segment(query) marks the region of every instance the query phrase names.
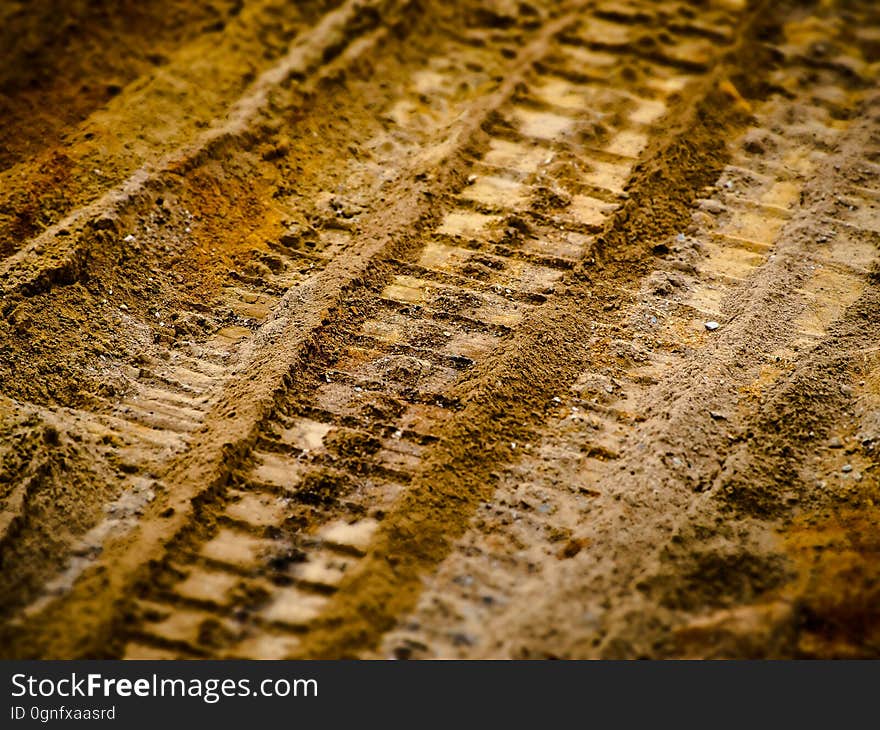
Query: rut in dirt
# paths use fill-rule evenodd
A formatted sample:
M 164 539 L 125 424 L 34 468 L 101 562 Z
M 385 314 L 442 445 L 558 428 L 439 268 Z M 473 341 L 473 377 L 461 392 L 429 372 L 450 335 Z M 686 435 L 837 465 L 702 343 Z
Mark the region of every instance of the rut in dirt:
M 396 657 L 875 656 L 877 649 L 875 513 L 880 402 L 876 337 L 878 226 L 877 12 L 868 4 L 622 3 L 313 3 L 294 9 L 255 0 L 242 6 L 206 5 L 173 31 L 159 24 L 144 44 L 168 54 L 157 72 L 131 61 L 109 102 L 84 95 L 56 131 L 28 139 L 21 122 L 3 146 L 2 251 L 3 473 L 0 522 L 4 656 L 169 658 Z M 131 43 L 122 9 L 106 31 L 120 45 Z M 6 80 L 16 115 L 28 119 L 30 98 Z M 222 73 L 204 80 L 214 58 L 223 59 Z M 204 26 L 199 11 L 226 18 Z

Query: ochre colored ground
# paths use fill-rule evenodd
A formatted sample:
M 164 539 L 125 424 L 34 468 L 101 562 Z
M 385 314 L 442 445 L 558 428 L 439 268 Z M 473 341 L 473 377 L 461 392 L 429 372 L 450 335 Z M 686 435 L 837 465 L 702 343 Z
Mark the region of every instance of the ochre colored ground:
M 457 0 L 72 2 L 60 17 L 54 3 L 0 3 L 0 572 L 0 657 L 869 658 L 880 654 L 878 507 L 880 503 L 880 186 L 880 10 L 871 2 Z

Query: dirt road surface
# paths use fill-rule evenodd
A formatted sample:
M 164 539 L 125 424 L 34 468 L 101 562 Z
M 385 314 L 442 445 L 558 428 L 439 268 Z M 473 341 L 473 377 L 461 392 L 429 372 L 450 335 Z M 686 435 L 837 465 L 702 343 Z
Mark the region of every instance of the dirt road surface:
M 72 2 L 64 18 L 45 0 L 0 4 L 0 635 L 0 656 L 53 658 L 432 658 L 880 657 L 880 5 L 870 0 L 571 0 L 243 0 Z

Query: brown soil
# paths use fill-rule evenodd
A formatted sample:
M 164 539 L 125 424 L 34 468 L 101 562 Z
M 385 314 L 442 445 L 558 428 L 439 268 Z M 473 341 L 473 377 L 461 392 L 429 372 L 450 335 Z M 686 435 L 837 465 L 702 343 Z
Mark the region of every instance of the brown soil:
M 876 657 L 880 652 L 876 529 L 880 496 L 880 363 L 875 322 L 880 321 L 880 95 L 880 14 L 871 2 L 554 2 L 390 0 L 294 3 L 247 0 L 192 3 L 75 3 L 61 25 L 50 3 L 10 3 L 0 14 L 0 43 L 11 49 L 0 66 L 0 649 L 3 658 L 541 657 Z

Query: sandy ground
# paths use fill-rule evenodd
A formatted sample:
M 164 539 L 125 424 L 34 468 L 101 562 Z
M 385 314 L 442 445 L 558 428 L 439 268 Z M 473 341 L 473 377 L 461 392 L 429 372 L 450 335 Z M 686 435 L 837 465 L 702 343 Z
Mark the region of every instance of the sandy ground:
M 880 656 L 880 89 L 880 8 L 867 0 L 809 2 L 464 0 L 73 2 L 60 22 L 53 3 L 8 1 L 0 8 L 0 184 L 0 657 L 714 658 Z

